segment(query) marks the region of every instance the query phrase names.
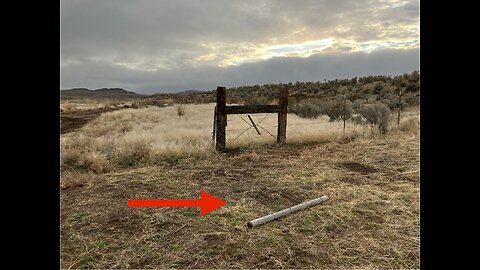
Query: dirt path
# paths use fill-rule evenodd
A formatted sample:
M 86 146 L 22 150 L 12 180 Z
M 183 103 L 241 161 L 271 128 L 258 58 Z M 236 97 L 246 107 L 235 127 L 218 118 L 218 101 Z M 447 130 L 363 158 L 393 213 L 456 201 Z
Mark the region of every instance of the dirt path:
M 107 112 L 118 110 L 124 108 L 106 108 L 102 109 L 80 110 L 69 112 L 61 112 L 61 134 L 69 133 L 83 126 L 91 120 L 97 117 L 101 114 Z

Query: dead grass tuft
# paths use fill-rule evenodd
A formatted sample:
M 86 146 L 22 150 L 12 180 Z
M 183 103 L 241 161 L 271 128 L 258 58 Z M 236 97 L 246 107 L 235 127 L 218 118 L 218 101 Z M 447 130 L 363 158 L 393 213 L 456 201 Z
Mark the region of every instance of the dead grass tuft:
M 400 122 L 399 130 L 402 131 L 413 131 L 418 130 L 420 125 L 420 121 L 418 117 L 410 117 Z
M 149 144 L 142 140 L 135 140 L 131 141 L 126 141 L 122 144 L 116 149 L 116 154 L 115 161 L 121 165 L 132 166 L 143 162 L 143 163 L 147 161 L 150 155 L 151 148 L 150 148 Z
M 60 181 L 60 188 L 65 189 L 77 187 L 89 186 L 104 179 L 103 176 L 90 172 L 84 173 L 73 171 L 69 171 L 62 173 Z
M 185 115 L 185 104 L 177 104 L 176 107 L 178 116 L 182 116 Z
M 98 174 L 107 172 L 111 170 L 112 166 L 109 160 L 104 156 L 98 153 L 89 153 L 87 154 L 82 156 L 80 160 L 78 161 L 78 165 L 81 166 L 89 171 L 93 172 Z
M 64 149 L 61 154 L 61 158 L 62 164 L 75 164 L 79 162 L 81 160 L 82 156 L 80 149 L 76 148 L 66 148 L 68 149 Z

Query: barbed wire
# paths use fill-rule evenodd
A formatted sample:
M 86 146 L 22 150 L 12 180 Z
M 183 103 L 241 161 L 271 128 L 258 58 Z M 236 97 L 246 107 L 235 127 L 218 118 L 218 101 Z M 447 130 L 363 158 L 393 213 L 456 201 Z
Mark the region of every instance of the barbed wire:
M 227 138 L 227 142 L 231 142 L 230 143 L 238 139 L 239 138 L 249 130 L 254 127 L 254 126 L 239 115 L 237 115 L 239 118 L 249 126 L 247 129 L 232 129 L 227 131 L 235 131 L 244 130 L 240 134 L 233 138 L 234 139 Z M 260 124 L 268 118 L 271 114 L 272 113 L 269 113 L 263 117 L 256 125 L 256 126 L 261 128 L 276 140 L 277 139 L 276 136 L 272 135 L 269 131 L 262 126 Z
M 261 124 L 265 119 L 271 115 L 271 113 L 269 113 L 261 120 L 260 120 L 258 124 Z
M 245 123 L 251 127 L 252 127 L 254 126 L 249 123 L 243 118 L 239 115 L 237 115 L 240 119 L 244 121 Z
M 230 143 L 233 142 L 239 138 L 252 128 L 254 128 L 254 126 L 245 119 L 239 115 L 237 115 L 242 121 L 248 125 L 248 128 L 244 129 L 243 128 L 235 129 L 226 129 L 225 132 L 226 143 Z M 271 133 L 264 127 L 260 125 L 263 122 L 267 119 L 272 115 L 272 113 L 268 113 L 259 121 L 255 125 L 255 126 L 260 128 L 265 131 L 268 135 L 277 140 L 277 136 L 276 136 Z M 311 126 L 316 123 L 288 123 L 287 121 L 287 127 L 290 126 Z M 231 137 L 227 135 L 227 130 L 228 132 L 237 131 L 243 131 L 235 137 Z M 269 127 L 278 128 L 278 125 L 271 125 L 273 126 L 269 126 Z M 234 120 L 228 120 L 228 122 L 232 122 Z
M 277 137 L 273 135 L 267 130 L 261 126 L 257 125 L 257 126 L 261 128 L 265 131 L 276 140 L 277 140 Z
M 237 139 L 246 132 L 253 127 L 250 127 L 248 128 L 238 135 L 238 136 L 228 142 L 232 142 L 236 140 Z
M 242 121 L 248 125 L 248 128 L 244 129 L 227 129 L 226 131 L 232 132 L 233 131 L 242 131 L 241 133 L 232 138 L 233 137 L 226 136 L 226 142 L 230 143 L 235 141 L 238 139 L 248 131 L 254 127 L 251 123 L 250 123 L 244 118 L 239 115 L 237 115 Z M 276 140 L 277 140 L 277 136 L 274 135 L 270 132 L 264 126 L 260 125 L 263 122 L 267 119 L 272 115 L 272 113 L 268 113 L 259 121 L 255 125 L 260 128 L 264 131 L 270 136 Z M 310 126 L 313 124 L 311 123 L 287 123 L 287 127 L 290 126 Z M 278 125 L 271 125 L 273 126 L 269 126 L 269 127 L 278 128 Z M 234 120 L 228 120 L 230 122 Z

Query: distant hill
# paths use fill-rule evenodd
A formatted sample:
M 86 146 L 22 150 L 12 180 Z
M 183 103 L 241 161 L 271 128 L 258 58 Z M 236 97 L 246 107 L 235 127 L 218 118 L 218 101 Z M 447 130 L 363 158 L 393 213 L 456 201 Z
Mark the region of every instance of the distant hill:
M 195 90 L 185 90 L 187 91 L 183 91 L 174 93 L 174 94 L 179 95 L 186 95 L 200 93 L 203 91 Z
M 109 98 L 116 99 L 133 98 L 137 98 L 145 96 L 130 91 L 127 91 L 121 88 L 104 88 L 92 90 L 85 88 L 75 88 L 69 89 L 61 90 L 61 99 L 86 98 Z

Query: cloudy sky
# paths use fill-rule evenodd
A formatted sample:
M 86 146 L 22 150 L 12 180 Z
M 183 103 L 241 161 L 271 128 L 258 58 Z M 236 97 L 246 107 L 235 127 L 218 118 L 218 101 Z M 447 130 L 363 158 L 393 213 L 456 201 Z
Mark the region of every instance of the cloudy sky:
M 180 91 L 189 89 L 210 90 L 220 86 L 226 87 L 270 83 L 304 81 L 323 81 L 323 79 L 348 78 L 373 74 L 396 75 L 419 70 L 419 38 L 420 24 L 418 0 L 239 0 L 61 0 L 60 54 L 61 78 L 61 89 L 84 87 L 91 89 L 106 87 L 118 87 L 144 94 Z

